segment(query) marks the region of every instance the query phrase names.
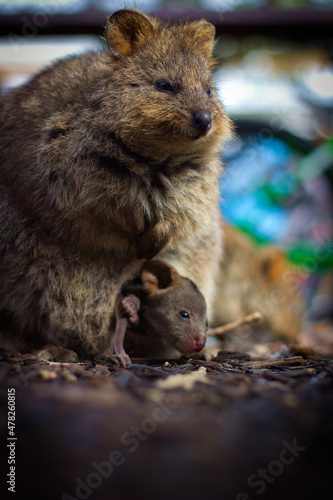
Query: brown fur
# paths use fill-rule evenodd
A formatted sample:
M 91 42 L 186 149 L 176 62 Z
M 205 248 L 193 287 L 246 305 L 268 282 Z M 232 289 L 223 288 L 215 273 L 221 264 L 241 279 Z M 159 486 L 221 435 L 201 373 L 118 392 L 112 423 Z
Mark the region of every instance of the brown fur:
M 278 336 L 290 341 L 294 341 L 301 329 L 304 306 L 300 291 L 296 283 L 294 272 L 288 264 L 284 255 L 280 249 L 272 247 L 261 249 L 255 247 L 245 235 L 235 228 L 223 222 L 224 242 L 224 250 L 221 256 L 219 273 L 217 279 L 218 286 L 214 306 L 214 320 L 212 324 L 216 326 L 237 320 L 248 314 L 259 311 L 264 315 L 264 326 Z
M 106 31 L 108 52 L 69 58 L 45 69 L 24 86 L 1 98 L 0 189 L 0 316 L 1 330 L 16 348 L 38 347 L 50 342 L 77 350 L 81 347 L 91 353 L 108 353 L 112 344 L 115 299 L 123 282 L 140 268 L 142 258 L 149 259 L 161 252 L 158 257 L 173 265 L 179 273 L 192 279 L 204 294 L 210 311 L 215 287 L 215 278 L 221 246 L 218 203 L 218 180 L 221 170 L 219 155 L 220 144 L 230 133 L 230 124 L 217 97 L 212 78 L 213 26 L 204 21 L 169 25 L 138 12 L 124 9 L 111 16 Z M 199 130 L 194 125 L 194 113 L 209 113 L 212 120 L 210 130 Z M 168 81 L 176 92 L 164 92 L 156 88 L 156 81 Z

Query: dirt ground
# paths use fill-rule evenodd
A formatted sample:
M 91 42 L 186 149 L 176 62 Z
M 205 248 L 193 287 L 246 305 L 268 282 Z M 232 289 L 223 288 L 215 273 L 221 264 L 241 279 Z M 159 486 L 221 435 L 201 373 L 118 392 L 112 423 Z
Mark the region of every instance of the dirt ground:
M 322 499 L 332 497 L 331 481 L 333 448 L 333 334 L 331 325 L 324 322 L 306 327 L 297 346 L 259 340 L 250 332 L 232 332 L 226 338 L 218 355 L 214 360 L 200 359 L 186 359 L 175 361 L 137 360 L 127 369 L 117 367 L 109 361 L 90 360 L 76 363 L 39 362 L 34 354 L 3 353 L 0 363 L 2 460 L 1 471 L 13 475 L 1 480 L 3 491 L 8 494 L 9 480 L 15 478 L 15 498 L 50 500 L 56 499 L 135 500 L 230 500 L 267 499 L 271 500 Z M 208 350 L 215 351 L 220 347 L 210 341 Z M 15 470 L 10 470 L 10 458 L 15 460 Z M 16 413 L 9 414 L 9 402 Z

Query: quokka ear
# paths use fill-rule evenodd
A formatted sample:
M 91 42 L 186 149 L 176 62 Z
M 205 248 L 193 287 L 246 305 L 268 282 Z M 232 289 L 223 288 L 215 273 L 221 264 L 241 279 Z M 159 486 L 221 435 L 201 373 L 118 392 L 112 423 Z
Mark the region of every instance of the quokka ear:
M 123 9 L 116 12 L 110 16 L 106 28 L 106 40 L 110 51 L 117 59 L 121 59 L 130 55 L 136 50 L 144 46 L 148 38 L 152 37 L 153 31 L 153 26 L 146 16 L 137 11 L 128 9 Z
M 214 47 L 215 41 L 215 27 L 210 23 L 204 20 L 199 20 L 191 23 L 190 28 L 190 34 L 194 40 L 194 41 L 201 49 L 205 53 L 209 56 L 211 55 Z
M 284 274 L 288 268 L 286 259 L 285 255 L 281 249 L 275 248 L 269 248 L 262 250 L 261 259 L 261 263 L 262 269 L 264 273 L 271 281 L 275 282 L 279 281 L 283 279 Z
M 158 290 L 165 289 L 177 283 L 180 279 L 178 272 L 171 266 L 161 261 L 147 261 L 143 266 L 141 273 L 141 278 L 144 290 L 145 289 L 150 295 Z

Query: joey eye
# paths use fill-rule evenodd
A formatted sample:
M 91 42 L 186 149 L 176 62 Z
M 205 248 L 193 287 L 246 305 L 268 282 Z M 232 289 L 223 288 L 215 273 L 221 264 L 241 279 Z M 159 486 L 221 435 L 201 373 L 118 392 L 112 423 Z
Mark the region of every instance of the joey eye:
M 175 91 L 171 84 L 166 80 L 161 80 L 154 83 L 157 90 L 164 92 L 171 93 L 175 93 Z
M 179 312 L 179 316 L 184 319 L 189 319 L 190 315 L 187 311 L 183 310 Z
M 206 330 L 208 330 L 208 319 L 206 322 Z
M 207 92 L 208 97 L 211 97 L 212 95 L 211 88 L 209 88 Z

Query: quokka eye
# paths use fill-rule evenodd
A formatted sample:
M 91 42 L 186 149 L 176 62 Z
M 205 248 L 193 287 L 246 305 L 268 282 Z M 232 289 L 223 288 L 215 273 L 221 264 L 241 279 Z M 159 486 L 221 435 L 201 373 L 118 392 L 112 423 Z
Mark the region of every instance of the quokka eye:
M 175 91 L 171 84 L 166 80 L 160 80 L 155 83 L 155 87 L 160 91 L 170 93 L 175 93 Z
M 184 319 L 189 319 L 190 315 L 187 311 L 183 310 L 179 312 L 180 317 Z
M 211 97 L 212 95 L 211 88 L 209 88 L 207 92 L 208 97 Z

